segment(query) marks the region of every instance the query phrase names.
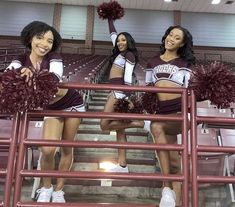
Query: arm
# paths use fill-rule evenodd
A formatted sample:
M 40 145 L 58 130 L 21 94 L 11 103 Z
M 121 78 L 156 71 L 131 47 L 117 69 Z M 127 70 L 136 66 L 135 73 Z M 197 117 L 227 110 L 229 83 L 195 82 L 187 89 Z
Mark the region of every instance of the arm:
M 132 85 L 132 80 L 133 72 L 135 65 L 135 57 L 133 53 L 131 52 L 127 52 L 125 56 L 125 63 L 124 70 L 123 81 L 125 85 Z M 130 95 L 130 91 L 123 92 L 121 91 L 115 91 L 115 97 L 119 99 L 126 98 L 128 98 Z
M 22 67 L 22 65 L 20 61 L 14 60 L 9 64 L 11 65 L 7 65 L 9 66 L 5 69 L 13 69 L 11 68 L 17 69 L 21 67 Z
M 191 76 L 191 70 L 187 69 L 189 70 L 185 70 L 184 83 L 184 87 L 187 88 L 188 86 L 189 80 Z
M 21 73 L 21 74 L 22 77 L 26 76 L 26 82 L 28 82 L 30 78 L 31 78 L 33 74 L 31 70 L 27 67 L 23 66 L 25 61 L 25 53 L 24 55 L 20 55 L 16 57 L 15 58 L 6 69 L 19 69 Z M 30 82 L 29 85 L 31 84 Z
M 117 36 L 117 32 L 115 27 L 114 24 L 113 20 L 112 19 L 108 19 L 108 22 L 110 35 L 112 42 L 113 46 L 115 46 Z
M 133 84 L 132 83 L 132 80 L 133 72 L 135 65 L 135 63 L 131 62 L 127 59 L 125 64 L 124 79 L 124 84 L 129 85 Z
M 145 75 L 145 82 L 146 86 L 151 85 L 152 85 L 153 81 L 152 76 L 152 68 L 149 62 L 147 65 L 147 68 L 145 70 L 146 74 Z
M 55 54 L 50 61 L 49 72 L 53 73 L 60 82 L 62 80 L 63 70 L 63 64 L 61 56 L 59 54 Z M 68 89 L 62 89 L 58 88 L 58 92 L 56 94 L 57 99 L 58 97 L 62 97 L 67 93 Z

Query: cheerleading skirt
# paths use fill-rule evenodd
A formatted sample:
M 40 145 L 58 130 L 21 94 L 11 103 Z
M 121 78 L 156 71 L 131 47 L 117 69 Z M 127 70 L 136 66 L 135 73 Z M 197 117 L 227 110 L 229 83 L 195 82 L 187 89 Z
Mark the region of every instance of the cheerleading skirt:
M 180 98 L 172 99 L 173 100 L 159 101 L 158 104 L 158 108 L 156 110 L 156 114 L 170 114 L 174 113 L 181 112 L 181 96 Z
M 124 93 L 123 91 L 112 91 L 111 94 L 117 99 L 121 99 L 129 95 L 129 93 L 127 92 Z M 116 85 L 124 85 L 124 81 L 123 77 L 116 77 L 118 78 L 113 78 L 109 80 L 109 84 Z

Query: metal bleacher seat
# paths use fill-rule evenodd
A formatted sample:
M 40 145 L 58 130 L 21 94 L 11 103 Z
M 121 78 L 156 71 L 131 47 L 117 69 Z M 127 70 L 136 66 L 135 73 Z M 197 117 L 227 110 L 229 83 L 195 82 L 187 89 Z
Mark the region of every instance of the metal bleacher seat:
M 235 147 L 235 129 L 232 129 L 220 128 L 221 144 L 221 146 Z M 229 154 L 226 159 L 227 170 L 226 172 L 228 176 L 234 176 L 235 157 L 235 153 L 233 154 Z M 229 184 L 230 191 L 232 202 L 235 202 L 234 191 L 233 184 Z
M 0 139 L 10 139 L 11 135 L 12 128 L 13 122 L 11 119 L 0 119 Z M 31 139 L 35 138 L 37 139 L 41 138 L 42 134 L 42 121 L 30 121 L 29 123 L 28 138 Z M 27 161 L 25 164 L 28 169 L 31 169 L 35 167 L 36 166 L 37 158 L 34 153 L 35 149 L 32 147 L 27 149 L 28 157 Z M 6 168 L 7 166 L 8 157 L 8 153 L 9 147 L 8 146 L 0 145 L 0 152 L 1 168 Z
M 207 143 L 208 145 L 212 145 L 216 144 L 218 146 L 235 146 L 235 128 L 232 124 L 220 123 L 202 123 L 206 131 L 210 132 L 214 129 L 215 135 L 210 138 L 204 139 L 207 138 L 198 132 L 198 142 L 202 141 L 203 143 Z M 212 164 L 208 158 L 206 158 L 204 169 L 207 173 L 211 171 L 210 175 L 231 176 L 231 170 L 234 168 L 235 156 L 228 153 L 219 153 L 213 157 L 214 167 L 210 166 Z M 233 118 L 234 114 L 232 108 L 219 109 L 215 106 L 211 105 L 209 101 L 205 101 L 204 103 L 197 103 L 197 115 L 202 116 L 207 116 L 229 118 Z M 234 189 L 233 184 L 228 184 L 230 192 L 232 202 L 235 202 L 234 193 Z M 213 153 L 208 153 L 210 154 L 213 156 Z M 210 143 L 215 141 L 215 143 Z

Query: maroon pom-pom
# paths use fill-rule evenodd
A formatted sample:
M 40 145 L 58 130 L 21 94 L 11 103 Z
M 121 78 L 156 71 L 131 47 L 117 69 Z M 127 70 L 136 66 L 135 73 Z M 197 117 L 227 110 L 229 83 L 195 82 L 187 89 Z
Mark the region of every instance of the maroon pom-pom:
M 119 19 L 124 16 L 124 10 L 118 2 L 114 1 L 106 3 L 103 3 L 97 7 L 97 12 L 100 18 L 103 19 L 112 19 L 114 20 Z
M 57 77 L 52 73 L 48 72 L 48 70 L 42 70 L 33 74 L 33 91 L 30 97 L 29 98 L 29 104 L 28 108 L 30 109 L 34 109 L 39 107 L 43 107 L 46 105 L 48 105 L 53 98 L 53 96 L 57 93 L 58 89 L 58 83 L 59 81 Z
M 21 74 L 20 69 L 14 70 L 7 69 L 2 76 L 1 84 L 2 86 L 1 92 L 0 109 L 1 113 L 14 113 L 18 111 L 23 111 L 27 109 L 27 100 L 30 93 L 31 88 L 28 87 L 28 85 L 25 80 L 25 77 L 21 77 Z
M 21 69 L 7 69 L 3 74 L 1 78 L 0 107 L 0 113 L 14 113 L 24 111 L 31 109 L 35 109 L 39 107 L 42 107 L 47 104 L 52 100 L 53 96 L 57 91 L 58 81 L 54 74 L 50 73 L 46 70 L 38 72 L 33 72 L 33 76 L 26 83 L 26 77 L 21 77 Z
M 195 93 L 196 98 L 198 101 L 209 100 L 210 100 L 212 104 L 216 105 L 219 108 L 226 108 L 230 106 L 230 103 L 235 102 L 235 76 L 233 75 L 231 70 L 225 65 L 221 62 L 213 62 L 202 65 L 197 65 L 193 70 L 193 74 L 189 81 L 189 89 L 193 89 Z
M 144 110 L 146 112 L 150 114 L 155 114 L 159 107 L 158 100 L 157 102 L 157 97 L 156 93 L 154 93 L 146 92 L 141 95 L 141 99 Z
M 126 98 L 118 99 L 119 100 L 115 103 L 114 107 L 114 111 L 120 113 L 143 113 L 143 109 L 141 100 L 136 96 L 132 95 L 129 100 L 124 99 Z

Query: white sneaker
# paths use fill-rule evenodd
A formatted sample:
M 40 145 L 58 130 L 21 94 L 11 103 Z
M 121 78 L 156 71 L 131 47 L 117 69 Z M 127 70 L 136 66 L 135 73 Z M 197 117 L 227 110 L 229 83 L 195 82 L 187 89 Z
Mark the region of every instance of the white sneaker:
M 37 202 L 50 202 L 53 190 L 53 187 L 49 188 L 41 187 L 43 188 L 41 188 L 36 191 L 38 195 L 37 194 L 36 200 L 37 198 Z
M 164 187 L 162 191 L 162 197 L 160 202 L 159 207 L 175 207 L 175 202 L 176 196 L 175 192 L 168 187 Z
M 151 122 L 150 120 L 144 120 L 144 129 L 149 132 L 152 130 L 150 128 Z
M 65 203 L 66 202 L 64 198 L 64 192 L 61 190 L 57 191 L 54 191 L 52 194 L 52 203 Z
M 129 173 L 129 171 L 128 166 L 124 167 L 123 167 L 118 164 L 113 168 L 108 171 L 111 172 L 116 172 Z

